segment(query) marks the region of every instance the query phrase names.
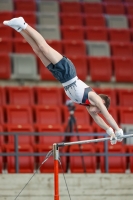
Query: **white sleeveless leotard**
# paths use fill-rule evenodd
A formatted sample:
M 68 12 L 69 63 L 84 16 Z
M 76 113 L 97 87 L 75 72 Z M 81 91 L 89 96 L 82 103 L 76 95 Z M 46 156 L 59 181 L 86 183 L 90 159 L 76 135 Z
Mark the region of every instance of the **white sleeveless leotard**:
M 77 77 L 75 77 L 72 79 L 62 84 L 65 90 L 66 95 L 74 102 L 80 104 L 85 105 L 87 105 L 85 106 L 90 105 L 90 103 L 88 99 L 88 92 L 92 90 L 93 92 L 92 88 L 91 90 L 89 89 L 90 90 L 86 93 L 86 97 L 84 96 L 85 94 L 85 90 L 89 88 L 91 88 L 87 85 L 76 76 Z M 84 98 L 84 102 L 83 100 Z

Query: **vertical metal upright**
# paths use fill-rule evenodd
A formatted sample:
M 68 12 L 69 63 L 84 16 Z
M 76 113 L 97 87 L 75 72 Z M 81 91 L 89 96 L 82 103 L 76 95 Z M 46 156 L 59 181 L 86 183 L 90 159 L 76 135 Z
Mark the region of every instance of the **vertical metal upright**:
M 53 149 L 54 163 L 54 200 L 59 200 L 59 171 L 58 173 L 59 167 L 59 149 L 57 144 L 53 144 Z

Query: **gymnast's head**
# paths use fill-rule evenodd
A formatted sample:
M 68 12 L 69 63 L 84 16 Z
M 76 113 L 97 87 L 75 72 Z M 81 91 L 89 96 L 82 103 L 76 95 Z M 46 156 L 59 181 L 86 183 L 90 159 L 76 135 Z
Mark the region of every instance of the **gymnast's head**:
M 109 96 L 104 94 L 99 94 L 99 95 L 103 101 L 105 106 L 107 109 L 108 110 L 110 105 L 110 101 L 111 101 Z

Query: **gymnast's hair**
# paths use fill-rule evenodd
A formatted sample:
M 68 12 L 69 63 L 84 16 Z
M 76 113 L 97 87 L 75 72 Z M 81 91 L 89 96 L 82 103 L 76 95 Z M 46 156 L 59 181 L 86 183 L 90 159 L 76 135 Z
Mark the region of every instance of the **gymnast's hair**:
M 110 101 L 111 101 L 109 96 L 108 96 L 104 94 L 99 94 L 99 96 L 106 102 L 104 104 L 107 109 L 108 109 L 110 105 Z

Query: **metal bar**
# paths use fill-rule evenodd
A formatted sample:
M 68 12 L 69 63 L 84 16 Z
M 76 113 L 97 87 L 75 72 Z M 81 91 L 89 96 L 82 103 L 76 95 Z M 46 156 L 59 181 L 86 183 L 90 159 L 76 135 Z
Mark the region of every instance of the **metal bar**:
M 54 200 L 59 200 L 59 184 L 58 169 L 59 168 L 58 164 L 59 160 L 58 162 L 59 158 L 59 152 L 57 144 L 53 144 L 53 148 L 54 162 Z
M 91 132 L 93 133 L 88 133 L 82 132 L 78 133 L 78 134 L 74 132 L 73 133 L 67 132 L 63 133 L 65 132 L 60 133 L 62 132 L 58 133 L 56 133 L 56 136 L 62 136 L 62 134 L 65 136 L 73 136 L 71 135 L 75 136 L 79 135 L 80 136 L 100 136 L 98 135 L 103 136 L 108 135 L 105 133 L 101 133 L 101 131 L 99 135 L 99 133 L 95 133 Z M 37 136 L 43 136 L 41 135 L 45 136 L 55 136 L 55 133 L 46 133 L 44 132 L 43 134 L 43 131 L 40 135 L 39 131 L 38 133 L 22 132 L 21 133 L 19 132 L 12 133 L 14 132 L 11 133 L 7 132 L 2 133 L 1 131 L 0 134 L 1 135 L 5 135 L 3 136 L 9 135 L 13 135 L 17 134 L 22 135 L 24 135 L 28 136 L 26 135 Z
M 18 135 L 16 135 L 18 134 L 14 135 L 15 143 L 15 153 L 16 151 L 15 159 L 15 163 L 16 173 L 19 173 L 19 166 L 18 153 Z
M 108 172 L 108 142 L 106 140 L 104 144 L 105 148 L 105 170 L 107 174 Z
M 105 138 L 96 139 L 88 140 L 78 141 L 66 143 L 59 143 L 57 144 L 58 146 L 59 147 L 72 145 L 79 144 L 83 144 L 97 142 L 101 142 L 110 140 L 110 137 Z M 130 135 L 124 135 L 120 138 L 124 138 L 133 137 L 133 134 L 128 134 Z
M 83 144 L 96 142 L 100 142 L 108 140 L 110 140 L 110 138 L 99 138 L 101 139 L 96 139 L 88 140 L 78 141 L 66 143 L 60 143 L 56 144 L 59 146 L 57 147 L 66 146 L 78 144 Z
M 106 153 L 60 153 L 60 156 L 68 156 L 66 157 L 71 156 L 82 156 L 80 155 L 85 156 L 106 156 Z M 46 153 L 18 153 L 18 157 L 21 156 L 44 156 L 48 154 Z M 117 156 L 115 157 L 119 156 L 121 157 L 123 156 L 130 157 L 128 156 L 133 156 L 133 153 L 108 153 L 108 156 Z M 15 151 L 14 153 L 0 153 L 0 156 L 5 156 L 3 157 L 8 156 L 16 156 L 16 155 Z

